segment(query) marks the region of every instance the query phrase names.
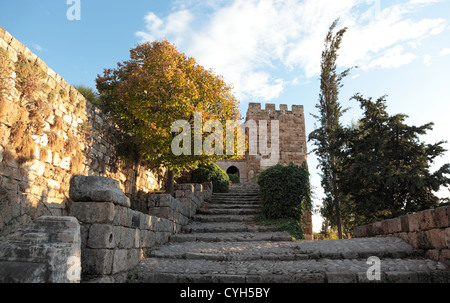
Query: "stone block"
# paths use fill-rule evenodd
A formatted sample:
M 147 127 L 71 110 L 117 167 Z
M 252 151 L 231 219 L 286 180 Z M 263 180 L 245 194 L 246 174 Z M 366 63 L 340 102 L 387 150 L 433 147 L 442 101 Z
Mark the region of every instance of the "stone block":
M 450 248 L 450 227 L 448 228 L 446 228 L 444 234 L 445 232 L 444 238 L 445 236 L 445 243 L 447 248 Z
M 141 230 L 140 233 L 140 247 L 145 248 L 149 248 L 154 246 L 156 242 L 156 238 L 155 233 L 154 231 L 146 230 Z
M 139 229 L 142 230 L 149 230 L 151 227 L 151 220 L 149 215 L 142 213 L 140 213 L 140 224 Z
M 415 214 L 409 214 L 407 215 L 408 219 L 408 224 L 410 233 L 411 232 L 415 232 L 419 231 L 419 220 L 418 213 L 413 213 Z
M 128 208 L 118 205 L 114 205 L 115 212 L 114 219 L 114 225 L 119 226 L 127 226 L 128 222 Z
M 425 257 L 434 261 L 439 261 L 440 251 L 441 250 L 434 249 L 430 249 L 425 252 Z
M 373 233 L 376 237 L 376 235 L 381 235 L 383 234 L 383 230 L 381 222 L 376 222 L 372 224 L 372 227 Z
M 114 254 L 114 250 L 108 249 L 91 249 L 87 248 L 82 251 L 81 261 L 82 259 L 82 273 L 85 275 L 106 275 L 111 274 Z
M 115 230 L 115 232 L 119 235 L 120 233 L 120 242 L 118 243 L 118 247 L 124 249 L 130 249 L 135 247 L 135 229 L 131 228 L 120 227 L 120 228 Z
M 399 217 L 400 221 L 401 229 L 402 232 L 409 232 L 409 222 L 408 218 L 410 218 L 406 215 Z
M 362 225 L 364 226 L 359 226 L 355 227 L 354 232 L 354 237 L 356 238 L 360 238 L 367 237 L 367 231 L 366 233 L 367 227 L 369 225 Z
M 5 31 L 3 35 L 4 35 L 3 38 L 5 42 L 9 45 L 11 41 L 13 38 L 13 36 L 7 31 Z
M 384 235 L 388 235 L 389 233 L 389 224 L 388 220 L 385 220 L 381 221 L 381 225 L 382 233 L 380 234 Z
M 400 218 L 395 218 L 387 220 L 388 226 L 388 233 L 391 234 L 397 233 L 401 232 L 402 228 L 401 227 L 401 222 Z
M 3 39 L 4 36 L 6 31 L 3 27 L 0 26 L 0 39 Z
M 149 213 L 153 216 L 154 216 L 167 219 L 174 221 L 174 212 L 171 208 L 167 207 L 154 207 L 156 208 L 151 208 L 149 209 Z
M 432 229 L 435 227 L 434 224 L 434 220 L 433 215 L 434 211 L 433 209 L 429 209 L 427 210 L 426 210 L 418 212 L 419 229 L 423 231 L 427 230 Z
M 88 223 L 113 223 L 114 219 L 115 211 L 113 203 L 95 202 L 76 202 L 72 204 L 70 214 L 75 217 L 81 222 Z
M 450 266 L 450 249 L 444 249 L 440 251 L 440 257 L 439 261 L 447 265 L 448 266 Z
M 0 260 L 2 263 L 0 267 L 0 280 L 4 279 L 3 282 L 15 282 L 28 283 L 32 282 L 51 283 L 57 283 L 80 282 L 81 264 L 80 260 L 81 248 L 80 226 L 75 218 L 71 217 L 55 217 L 43 216 L 21 227 L 5 241 L 0 244 Z
M 47 265 L 40 263 L 18 262 L 0 262 L 0 283 L 42 283 L 46 281 L 47 271 Z
M 429 238 L 427 233 L 425 232 L 427 231 L 419 231 L 421 232 L 417 232 L 417 244 L 418 248 L 423 249 L 433 249 L 433 246 L 430 239 Z
M 127 217 L 128 215 L 127 223 L 127 227 L 135 228 L 139 228 L 141 224 L 140 222 L 141 218 L 141 212 L 129 209 L 128 210 Z
M 109 224 L 92 224 L 89 230 L 88 245 L 89 248 L 114 248 L 116 245 L 114 227 Z
M 114 274 L 122 272 L 127 271 L 137 265 L 139 261 L 140 251 L 137 249 L 119 249 L 114 251 L 114 255 L 113 264 L 112 274 Z
M 416 249 L 420 248 L 419 247 L 417 241 L 417 232 L 410 232 L 408 233 L 407 234 L 407 239 L 406 241 Z
M 426 234 L 432 247 L 433 248 L 438 250 L 446 248 L 445 236 L 445 232 L 444 229 L 434 229 L 426 231 Z
M 450 206 L 445 206 L 443 207 L 439 207 L 434 210 L 434 218 L 435 226 L 438 228 L 445 228 L 450 226 Z
M 18 41 L 18 40 L 13 37 L 10 42 L 10 46 L 17 52 L 19 53 L 23 53 L 25 50 L 25 46 Z
M 129 198 L 121 191 L 119 181 L 110 178 L 97 176 L 90 176 L 74 175 L 70 181 L 69 195 L 72 200 L 78 202 L 109 202 L 126 207 L 130 207 L 131 205 Z

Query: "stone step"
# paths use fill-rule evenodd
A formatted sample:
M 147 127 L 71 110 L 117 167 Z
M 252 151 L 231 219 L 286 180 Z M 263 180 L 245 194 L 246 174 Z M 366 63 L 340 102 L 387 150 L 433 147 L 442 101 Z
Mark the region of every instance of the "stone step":
M 216 208 L 225 209 L 241 208 L 254 209 L 259 209 L 260 207 L 260 205 L 256 204 L 233 204 L 215 203 L 205 203 L 203 206 L 203 208 L 208 208 L 212 209 Z
M 276 226 L 264 226 L 251 224 L 244 222 L 228 222 L 216 223 L 218 222 L 210 223 L 196 222 L 192 222 L 186 226 L 182 227 L 182 232 L 187 233 L 203 233 L 226 232 L 253 232 L 274 231 L 278 230 Z
M 195 215 L 193 218 L 194 221 L 199 222 L 205 222 L 209 223 L 216 222 L 253 222 L 256 216 L 252 215 Z
M 211 200 L 211 203 L 216 204 L 231 204 L 229 205 L 242 204 L 259 205 L 261 204 L 259 200 L 251 200 L 233 199 L 224 200 L 220 199 L 215 199 Z
M 313 259 L 367 259 L 373 256 L 381 258 L 418 258 L 423 257 L 423 251 L 415 250 L 409 245 L 403 242 L 386 240 L 379 241 L 377 237 L 371 244 L 366 241 L 345 241 L 348 243 L 340 244 L 340 242 L 321 243 L 318 245 L 311 241 L 296 242 L 292 241 L 255 241 L 247 241 L 231 242 L 227 241 L 215 242 L 194 242 L 172 243 L 166 246 L 162 246 L 152 251 L 151 257 L 195 259 L 204 259 L 222 261 L 253 260 L 278 260 L 285 261 Z M 204 234 L 209 236 L 215 234 Z
M 260 213 L 260 210 L 256 208 L 211 208 L 213 209 L 207 208 L 199 208 L 197 212 L 198 214 L 211 215 L 255 215 Z
M 249 283 L 331 283 L 339 282 L 356 283 L 378 282 L 405 283 L 450 283 L 450 273 L 438 262 L 420 259 L 394 259 L 386 258 L 380 259 L 380 280 L 368 281 L 368 272 L 372 264 L 365 259 L 347 259 L 343 260 L 321 259 L 286 261 L 262 260 L 238 261 L 218 261 L 201 259 L 180 259 L 148 258 L 139 263 L 134 273 L 130 278 L 130 282 L 149 283 L 228 283 L 232 282 Z
M 276 231 L 278 232 L 236 232 L 214 233 L 196 233 L 180 234 L 176 234 L 170 237 L 170 241 L 173 243 L 180 242 L 231 242 L 254 241 L 292 241 L 291 236 L 286 232 Z
M 214 194 L 213 193 L 212 198 L 224 198 L 235 197 L 248 198 L 252 198 L 259 197 L 259 194 L 255 193 L 227 193 L 225 194 Z
M 257 197 L 259 196 L 259 192 L 255 191 L 256 192 L 238 192 L 220 193 L 213 193 L 212 197 L 230 197 L 234 196 L 249 197 Z

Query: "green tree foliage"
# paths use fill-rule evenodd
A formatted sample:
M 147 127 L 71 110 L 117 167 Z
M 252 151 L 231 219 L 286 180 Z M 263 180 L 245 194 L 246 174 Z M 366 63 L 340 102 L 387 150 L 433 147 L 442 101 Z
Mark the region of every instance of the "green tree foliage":
M 301 168 L 293 164 L 287 165 L 278 164 L 261 172 L 258 178 L 258 184 L 260 187 L 260 193 L 262 216 L 268 219 L 293 219 L 298 222 L 301 222 L 304 209 L 311 209 L 311 200 L 309 174 L 304 163 Z
M 352 205 L 352 211 L 354 215 L 354 224 L 358 225 L 370 223 L 392 217 L 396 217 L 408 213 L 436 207 L 439 203 L 439 198 L 433 194 L 443 186 L 448 187 L 450 183 L 450 164 L 445 164 L 434 173 L 430 172 L 430 167 L 436 158 L 442 156 L 446 150 L 441 146 L 446 142 L 442 141 L 435 144 L 426 144 L 418 138 L 432 130 L 433 122 L 418 127 L 405 124 L 406 115 L 400 114 L 390 116 L 386 111 L 386 99 L 382 97 L 375 101 L 363 97 L 358 94 L 352 98 L 359 102 L 364 114 L 355 127 L 343 129 L 340 134 L 343 144 L 342 152 L 343 168 L 339 175 L 339 185 L 343 195 L 354 201 Z
M 338 57 L 338 53 L 343 36 L 347 29 L 346 27 L 333 34 L 339 20 L 336 20 L 330 27 L 325 39 L 325 49 L 322 53 L 319 102 L 316 106 L 320 115 L 312 115 L 319 121 L 319 127 L 309 135 L 309 140 L 313 142 L 316 147 L 314 151 L 318 157 L 319 165 L 322 171 L 321 180 L 321 184 L 324 190 L 326 197 L 323 202 L 323 208 L 322 215 L 326 217 L 333 226 L 337 226 L 339 238 L 342 238 L 343 232 L 342 207 L 343 201 L 339 191 L 337 177 L 339 170 L 339 152 L 340 148 L 339 143 L 335 136 L 336 131 L 342 127 L 339 120 L 342 115 L 345 111 L 341 106 L 338 100 L 342 79 L 348 75 L 350 68 L 338 74 L 336 63 Z
M 77 85 L 73 87 L 79 91 L 84 97 L 85 99 L 89 101 L 96 106 L 100 108 L 102 106 L 101 105 L 98 93 L 92 88 L 84 85 Z
M 240 183 L 240 179 L 239 176 L 238 176 L 235 174 L 228 174 L 230 181 L 235 184 Z
M 215 119 L 225 124 L 226 120 L 240 120 L 238 104 L 231 92 L 232 88 L 211 70 L 207 70 L 201 66 L 192 58 L 188 58 L 167 40 L 141 44 L 130 51 L 130 60 L 118 64 L 117 69 L 106 69 L 103 76 L 98 76 L 96 80 L 102 108 L 129 138 L 131 144 L 136 146 L 139 154 L 152 167 L 165 167 L 169 169 L 168 179 L 169 193 L 173 185 L 173 178 L 175 174 L 195 168 L 200 162 L 207 162 L 214 158 L 219 158 L 218 154 L 208 155 L 204 153 L 198 155 L 190 154 L 175 155 L 171 149 L 172 140 L 177 135 L 172 132 L 172 124 L 177 120 L 186 120 L 192 128 L 192 138 L 194 131 L 194 113 L 202 113 L 204 121 Z
M 193 170 L 192 174 L 192 178 L 195 183 L 212 182 L 213 186 L 213 192 L 220 193 L 225 193 L 229 191 L 229 177 L 224 170 L 221 169 L 217 164 L 213 163 L 207 164 L 199 164 L 197 169 Z

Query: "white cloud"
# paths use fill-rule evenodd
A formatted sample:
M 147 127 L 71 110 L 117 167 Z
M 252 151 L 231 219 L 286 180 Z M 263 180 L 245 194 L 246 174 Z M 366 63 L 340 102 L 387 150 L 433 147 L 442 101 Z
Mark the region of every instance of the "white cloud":
M 449 55 L 450 53 L 450 48 L 446 48 L 442 49 L 439 53 L 440 57 L 441 56 Z
M 413 19 L 409 16 L 423 7 L 439 1 L 411 0 L 381 8 L 378 0 L 260 0 L 204 1 L 189 0 L 191 1 L 176 1 L 170 14 L 164 17 L 149 13 L 145 17 L 145 30 L 135 33 L 140 39 L 149 41 L 166 37 L 187 54 L 196 58 L 198 62 L 208 68 L 212 68 L 234 86 L 237 98 L 270 100 L 278 97 L 286 85 L 295 83 L 295 79 L 285 79 L 279 75 L 282 70 L 299 71 L 300 76 L 307 79 L 317 77 L 320 71 L 320 58 L 323 47 L 323 40 L 330 24 L 339 16 L 342 26 L 349 26 L 343 41 L 338 62 L 343 68 L 357 65 L 364 70 L 375 68 L 397 68 L 413 61 L 417 56 L 413 53 L 419 49 L 422 41 L 430 36 L 439 34 L 445 30 L 446 22 L 442 19 Z
M 424 55 L 423 57 L 423 61 L 425 65 L 426 66 L 430 66 L 432 57 L 429 55 Z
M 365 69 L 378 68 L 386 69 L 391 68 L 397 68 L 401 66 L 409 63 L 413 61 L 416 57 L 413 53 L 404 53 L 404 48 L 399 45 L 387 50 L 383 55 L 376 59 L 371 62 L 370 65 L 364 67 Z
M 33 42 L 32 47 L 37 51 L 43 51 L 44 49 L 41 45 L 34 43 Z

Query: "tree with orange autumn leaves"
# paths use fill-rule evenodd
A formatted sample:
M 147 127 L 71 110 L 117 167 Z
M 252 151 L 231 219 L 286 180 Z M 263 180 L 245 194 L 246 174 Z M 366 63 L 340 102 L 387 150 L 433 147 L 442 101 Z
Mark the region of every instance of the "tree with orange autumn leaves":
M 216 155 L 197 154 L 193 152 L 189 155 L 174 155 L 171 149 L 172 141 L 176 133 L 172 132 L 172 124 L 178 120 L 188 121 L 192 129 L 192 138 L 194 134 L 194 113 L 201 113 L 204 121 L 216 119 L 221 122 L 224 128 L 227 120 L 240 120 L 240 115 L 236 98 L 232 95 L 232 87 L 226 84 L 221 77 L 199 65 L 194 58 L 187 57 L 168 41 L 164 40 L 141 44 L 130 50 L 130 60 L 117 64 L 117 69 L 105 69 L 103 76 L 98 75 L 96 82 L 100 96 L 102 109 L 109 115 L 138 150 L 139 155 L 154 167 L 162 166 L 168 168 L 168 192 L 173 191 L 173 178 L 175 174 L 195 168 L 199 163 L 204 163 L 224 156 Z M 202 134 L 203 138 L 209 134 Z

